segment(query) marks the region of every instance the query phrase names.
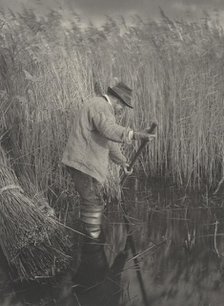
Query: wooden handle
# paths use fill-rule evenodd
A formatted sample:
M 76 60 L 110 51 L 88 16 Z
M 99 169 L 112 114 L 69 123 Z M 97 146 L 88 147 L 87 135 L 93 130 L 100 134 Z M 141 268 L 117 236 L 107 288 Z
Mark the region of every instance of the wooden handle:
M 134 165 L 137 159 L 143 150 L 146 145 L 149 141 L 149 139 L 145 139 L 147 140 L 143 140 L 140 145 L 134 156 L 131 161 L 129 165 L 129 169 L 128 170 L 132 168 L 133 168 Z M 157 126 L 157 123 L 155 122 L 153 122 L 151 126 L 147 131 L 147 133 L 152 134 Z M 121 180 L 121 185 L 122 187 L 124 183 L 127 177 L 128 176 L 124 174 L 124 175 Z

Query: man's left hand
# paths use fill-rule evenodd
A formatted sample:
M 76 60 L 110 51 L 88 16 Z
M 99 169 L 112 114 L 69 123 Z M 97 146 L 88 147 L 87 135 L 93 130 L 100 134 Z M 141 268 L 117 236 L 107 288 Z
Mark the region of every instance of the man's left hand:
M 133 172 L 133 168 L 130 168 L 129 164 L 127 163 L 126 163 L 122 165 L 124 172 L 126 175 L 131 175 Z

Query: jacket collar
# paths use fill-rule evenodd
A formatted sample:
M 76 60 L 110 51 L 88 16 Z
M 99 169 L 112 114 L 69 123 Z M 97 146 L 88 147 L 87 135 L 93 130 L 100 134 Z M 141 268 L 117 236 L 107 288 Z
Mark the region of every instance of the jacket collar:
M 112 104 L 108 95 L 104 94 L 103 96 L 112 107 Z
M 104 94 L 103 97 L 108 103 L 110 106 L 112 112 L 114 115 L 114 109 L 110 99 L 108 95 Z

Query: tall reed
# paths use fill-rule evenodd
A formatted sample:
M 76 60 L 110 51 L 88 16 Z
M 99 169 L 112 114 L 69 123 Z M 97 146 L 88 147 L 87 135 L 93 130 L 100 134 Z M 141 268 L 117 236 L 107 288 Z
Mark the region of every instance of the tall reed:
M 201 189 L 205 185 L 213 189 L 223 175 L 223 128 L 223 65 L 223 33 L 219 26 L 199 23 L 180 22 L 169 20 L 164 14 L 159 22 L 144 22 L 136 18 L 131 25 L 125 25 L 125 31 L 121 32 L 121 22 L 109 18 L 106 24 L 100 29 L 91 25 L 85 28 L 80 26 L 76 15 L 67 28 L 63 26 L 62 18 L 59 14 L 51 13 L 47 19 L 38 20 L 31 11 L 25 11 L 20 15 L 1 15 L 2 33 L 2 44 L 0 49 L 1 69 L 0 83 L 2 95 L 6 95 L 10 108 L 5 116 L 1 118 L 1 124 L 10 136 L 15 167 L 19 165 L 28 173 L 32 183 L 46 194 L 50 189 L 59 194 L 65 190 L 73 192 L 69 179 L 64 172 L 60 162 L 62 153 L 67 137 L 73 114 L 94 94 L 94 83 L 98 83 L 103 92 L 108 86 L 114 83 L 114 77 L 123 80 L 133 88 L 135 111 L 126 113 L 124 121 L 136 129 L 142 129 L 156 118 L 159 124 L 158 136 L 155 144 L 147 148 L 139 163 L 139 168 L 143 167 L 147 175 L 168 177 L 181 186 Z M 124 149 L 128 156 L 135 145 Z

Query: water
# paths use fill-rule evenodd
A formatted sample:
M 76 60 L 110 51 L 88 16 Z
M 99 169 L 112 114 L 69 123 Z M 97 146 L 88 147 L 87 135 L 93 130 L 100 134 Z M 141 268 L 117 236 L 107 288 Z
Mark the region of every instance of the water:
M 42 284 L 27 284 L 21 287 L 13 287 L 7 278 L 7 272 L 1 269 L 1 285 L 2 299 L 9 301 L 7 305 L 59 305 L 124 306 L 139 306 L 143 305 L 170 306 L 224 306 L 224 300 L 224 212 L 221 199 L 202 197 L 178 193 L 172 185 L 165 189 L 159 184 L 154 188 L 136 181 L 130 181 L 131 187 L 125 191 L 125 202 L 128 208 L 129 231 L 132 235 L 127 236 L 127 230 L 120 207 L 116 202 L 108 205 L 104 223 L 104 237 L 96 243 L 88 241 L 84 244 L 82 260 L 76 274 L 69 271 L 52 283 L 46 282 Z M 78 282 L 83 286 L 77 286 Z M 134 241 L 134 251 L 132 243 Z

